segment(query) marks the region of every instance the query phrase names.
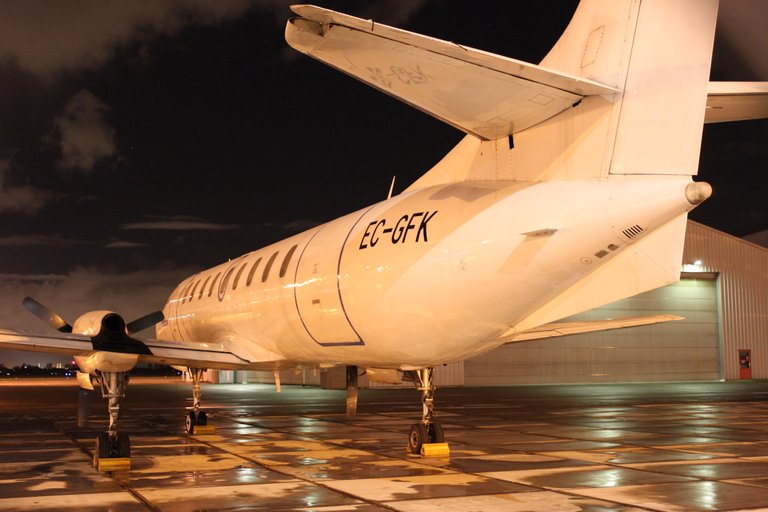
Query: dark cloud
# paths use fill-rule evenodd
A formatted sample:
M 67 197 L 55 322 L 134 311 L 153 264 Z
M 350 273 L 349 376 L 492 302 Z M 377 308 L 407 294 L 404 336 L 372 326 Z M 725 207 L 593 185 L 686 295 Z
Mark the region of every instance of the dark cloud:
M 128 230 L 154 230 L 177 231 L 210 231 L 233 230 L 240 226 L 233 224 L 220 224 L 193 217 L 185 216 L 176 216 L 174 217 L 156 217 L 151 220 L 124 224 L 121 229 Z
M 0 247 L 53 247 L 64 248 L 91 244 L 92 242 L 69 238 L 58 235 L 41 235 L 15 235 L 4 237 L 0 237 Z
M 12 165 L 10 157 L 5 159 L 0 159 L 0 214 L 9 212 L 30 215 L 38 213 L 56 194 L 30 186 L 22 185 L 10 185 Z
M 67 170 L 91 171 L 96 164 L 108 159 L 115 159 L 117 155 L 117 150 L 115 146 L 115 130 L 105 121 L 105 115 L 109 107 L 87 89 L 82 89 L 67 103 L 62 113 L 54 119 L 55 135 L 62 155 L 58 163 L 58 167 Z
M 294 232 L 299 232 L 307 230 L 317 226 L 321 224 L 321 222 L 309 219 L 296 219 L 298 220 L 290 221 L 285 223 L 281 226 L 283 230 Z
M 287 2 L 261 2 L 254 0 L 156 0 L 144 2 L 126 1 L 104 2 L 96 0 L 39 0 L 32 2 L 25 0 L 4 0 L 0 5 L 0 57 L 15 60 L 23 68 L 39 76 L 48 77 L 63 70 L 99 67 L 112 57 L 115 46 L 128 40 L 154 37 L 164 34 L 174 34 L 186 26 L 194 24 L 209 25 L 238 18 L 251 6 L 259 4 L 274 4 L 283 5 Z
M 67 277 L 63 275 L 49 274 L 0 274 L 0 286 L 5 286 L 9 283 L 19 284 L 22 283 L 33 283 L 38 285 L 42 285 L 49 282 L 65 281 Z
M 119 240 L 114 241 L 110 242 L 103 247 L 109 249 L 131 249 L 145 247 L 149 245 L 144 243 L 127 241 Z
M 407 23 L 414 15 L 420 11 L 427 2 L 427 0 L 382 0 L 377 2 L 369 3 L 363 6 L 357 16 L 366 19 L 370 19 L 390 25 L 397 25 Z

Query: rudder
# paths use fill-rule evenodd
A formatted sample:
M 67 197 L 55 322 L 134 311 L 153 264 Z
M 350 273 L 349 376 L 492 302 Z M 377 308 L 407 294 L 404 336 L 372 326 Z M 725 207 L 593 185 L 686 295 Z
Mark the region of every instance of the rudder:
M 718 5 L 718 0 L 582 0 L 571 22 L 560 39 L 542 62 L 542 66 L 588 78 L 624 90 L 612 98 L 612 115 L 608 127 L 600 167 L 611 174 L 654 174 L 695 175 L 697 171 Z

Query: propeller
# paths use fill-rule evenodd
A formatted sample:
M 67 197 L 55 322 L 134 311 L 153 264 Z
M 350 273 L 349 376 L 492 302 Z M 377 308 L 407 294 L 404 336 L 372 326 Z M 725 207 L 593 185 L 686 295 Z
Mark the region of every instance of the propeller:
M 24 307 L 48 325 L 60 332 L 65 333 L 72 333 L 73 327 L 60 316 L 36 300 L 30 297 L 26 297 L 23 301 Z M 161 311 L 155 311 L 132 321 L 124 325 L 122 318 L 115 314 L 107 315 L 111 318 L 119 318 L 119 321 L 114 320 L 108 323 L 107 328 L 112 331 L 117 330 L 125 330 L 129 336 L 148 328 L 160 322 L 165 318 Z
M 158 323 L 164 320 L 164 314 L 160 311 L 155 311 L 130 322 L 126 325 L 127 333 L 131 335 L 138 332 L 153 326 Z
M 62 317 L 55 313 L 39 302 L 30 297 L 26 297 L 22 302 L 24 307 L 48 325 L 60 332 L 65 333 L 72 333 L 72 326 L 65 321 Z

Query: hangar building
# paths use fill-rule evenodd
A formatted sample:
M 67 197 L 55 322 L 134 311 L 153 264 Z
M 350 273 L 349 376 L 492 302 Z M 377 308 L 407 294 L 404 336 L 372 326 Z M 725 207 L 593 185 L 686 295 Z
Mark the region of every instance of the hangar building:
M 521 384 L 674 381 L 768 379 L 768 249 L 689 220 L 686 237 L 681 279 L 678 283 L 629 298 L 574 316 L 568 320 L 600 319 L 670 313 L 682 316 L 682 320 L 662 324 L 509 344 L 484 355 L 436 369 L 437 386 L 492 386 Z M 321 372 L 307 370 L 298 372 L 282 371 L 281 382 L 338 387 L 344 387 L 344 369 L 339 368 Z M 219 372 L 219 382 L 273 382 L 273 374 L 262 372 Z M 375 387 L 381 384 L 369 383 L 363 377 L 361 385 Z
M 649 326 L 584 334 L 508 345 L 463 363 L 463 379 L 465 385 L 496 385 L 526 383 L 562 383 L 656 381 L 733 380 L 743 378 L 768 378 L 768 249 L 689 220 L 687 231 L 681 276 L 678 283 L 629 298 L 577 315 L 571 319 L 591 319 L 671 313 L 682 316 L 684 320 Z

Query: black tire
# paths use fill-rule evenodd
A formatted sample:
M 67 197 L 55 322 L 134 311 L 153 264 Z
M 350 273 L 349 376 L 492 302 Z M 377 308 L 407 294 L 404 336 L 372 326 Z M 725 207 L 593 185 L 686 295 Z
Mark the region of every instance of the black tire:
M 99 459 L 116 458 L 130 458 L 130 440 L 128 434 L 124 433 L 119 433 L 114 441 L 107 432 L 102 432 L 97 435 L 94 453 L 94 461 L 97 465 Z
M 445 443 L 445 438 L 444 433 L 441 423 L 430 423 L 428 430 L 429 435 L 430 443 Z
M 423 444 L 428 441 L 427 427 L 422 423 L 416 423 L 411 426 L 409 435 L 408 448 L 408 452 L 412 454 L 420 454 Z
M 197 419 L 193 411 L 189 411 L 186 416 L 185 421 L 185 429 L 188 434 L 193 434 L 195 425 L 197 424 Z
M 130 440 L 128 434 L 124 433 L 119 433 L 117 439 L 117 448 L 116 446 L 117 457 L 126 458 L 130 458 L 131 451 L 130 444 Z
M 197 420 L 197 425 L 199 425 L 203 426 L 207 425 L 207 416 L 205 411 L 201 411 L 198 413 Z
M 97 466 L 99 459 L 106 458 L 110 458 L 110 441 L 109 434 L 105 432 L 101 432 L 97 434 L 95 447 L 94 452 L 94 462 Z

